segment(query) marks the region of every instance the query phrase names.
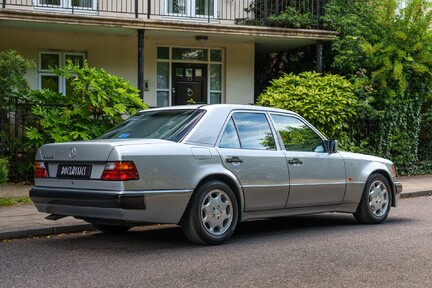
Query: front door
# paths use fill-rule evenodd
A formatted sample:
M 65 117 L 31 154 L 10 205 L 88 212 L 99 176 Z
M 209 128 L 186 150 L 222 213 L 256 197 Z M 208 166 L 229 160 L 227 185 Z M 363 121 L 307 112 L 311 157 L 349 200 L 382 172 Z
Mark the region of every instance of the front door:
M 172 105 L 200 104 L 207 103 L 207 65 L 205 64 L 172 63 L 172 77 L 173 81 L 172 100 Z
M 344 160 L 340 154 L 336 153 L 331 154 L 325 151 L 321 137 L 299 118 L 285 115 L 272 114 L 271 116 L 284 144 L 287 162 L 289 166 L 290 182 L 290 189 L 287 208 L 303 207 L 340 204 L 344 197 L 346 185 L 345 176 L 345 165 Z

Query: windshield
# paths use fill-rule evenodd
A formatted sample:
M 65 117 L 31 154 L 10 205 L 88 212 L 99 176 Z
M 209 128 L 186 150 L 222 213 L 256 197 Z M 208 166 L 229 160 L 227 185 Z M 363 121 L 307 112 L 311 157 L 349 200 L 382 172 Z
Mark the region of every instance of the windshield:
M 178 109 L 178 110 L 143 111 L 134 116 L 131 117 L 121 124 L 103 135 L 99 139 L 132 138 L 141 138 L 162 139 L 177 142 L 181 140 L 193 127 L 205 112 L 204 110 Z

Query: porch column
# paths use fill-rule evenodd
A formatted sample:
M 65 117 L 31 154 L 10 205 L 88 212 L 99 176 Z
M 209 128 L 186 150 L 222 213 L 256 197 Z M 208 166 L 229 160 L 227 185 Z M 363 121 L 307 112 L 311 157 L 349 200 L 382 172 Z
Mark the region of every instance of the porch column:
M 316 69 L 318 73 L 323 73 L 323 45 L 322 41 L 317 41 L 316 45 L 317 47 L 317 57 L 316 61 L 317 63 L 317 67 Z
M 139 29 L 137 30 L 138 34 L 138 81 L 137 83 L 141 99 L 144 101 L 144 34 L 145 30 L 143 29 Z

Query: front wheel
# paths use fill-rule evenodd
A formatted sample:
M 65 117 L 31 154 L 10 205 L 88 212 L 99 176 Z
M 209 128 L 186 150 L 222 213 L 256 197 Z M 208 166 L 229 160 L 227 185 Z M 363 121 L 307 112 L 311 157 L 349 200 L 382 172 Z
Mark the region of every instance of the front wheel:
M 375 173 L 371 175 L 366 183 L 363 193 L 362 197 L 357 210 L 354 214 L 354 216 L 358 222 L 366 224 L 378 224 L 383 222 L 387 218 L 390 211 L 392 198 L 392 193 L 389 184 L 387 180 L 383 175 Z
M 182 221 L 181 225 L 184 233 L 190 241 L 201 244 L 207 244 L 216 245 L 221 244 L 231 237 L 236 227 L 238 219 L 238 205 L 235 195 L 230 187 L 225 182 L 214 180 L 205 183 L 198 188 L 193 195 L 187 211 Z

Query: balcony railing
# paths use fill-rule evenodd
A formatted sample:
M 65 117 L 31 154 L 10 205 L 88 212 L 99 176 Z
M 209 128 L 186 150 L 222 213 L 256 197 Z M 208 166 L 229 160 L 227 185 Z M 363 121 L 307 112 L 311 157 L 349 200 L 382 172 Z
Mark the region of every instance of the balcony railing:
M 44 12 L 78 14 L 85 14 L 105 16 L 114 18 L 117 17 L 144 19 L 168 19 L 193 21 L 222 22 L 259 25 L 266 25 L 266 19 L 272 16 L 277 16 L 288 9 L 293 10 L 302 15 L 306 15 L 313 20 L 313 27 L 317 28 L 324 4 L 327 0 L 0 0 L 2 8 L 29 10 Z

